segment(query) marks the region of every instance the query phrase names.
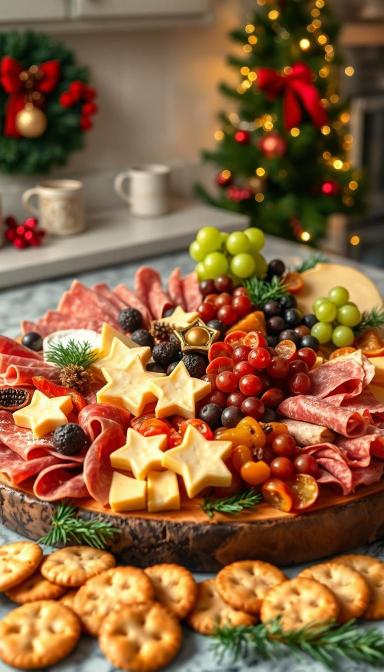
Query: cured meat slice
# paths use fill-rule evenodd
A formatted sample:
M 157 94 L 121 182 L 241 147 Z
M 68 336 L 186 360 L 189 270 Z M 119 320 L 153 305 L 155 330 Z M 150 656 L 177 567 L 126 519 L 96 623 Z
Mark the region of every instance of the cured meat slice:
M 279 411 L 283 416 L 297 420 L 308 422 L 326 427 L 346 437 L 354 437 L 361 436 L 364 432 L 367 424 L 359 413 L 331 404 L 326 400 L 304 395 L 297 395 L 299 396 L 286 398 L 279 406 Z
M 363 390 L 373 379 L 375 372 L 375 366 L 359 351 L 326 362 L 309 373 L 312 385 L 311 392 L 315 397 L 324 398 L 334 395 L 340 395 L 337 404 L 343 399 L 347 399 L 359 395 Z
M 105 283 L 100 283 L 93 285 L 92 290 L 105 298 L 120 311 L 122 309 L 127 307 L 125 302 Z
M 32 378 L 36 376 L 41 376 L 41 375 L 50 380 L 57 381 L 58 379 L 58 368 L 50 365 L 49 367 L 43 366 L 35 360 L 26 361 L 24 365 L 18 364 L 10 364 L 0 377 L 3 383 L 7 385 L 19 385 L 33 386 Z
M 106 425 L 105 421 L 112 421 L 120 426 L 125 435 L 129 426 L 131 416 L 128 411 L 109 404 L 93 403 L 83 408 L 80 412 L 78 417 L 78 421 L 80 425 L 87 433 L 93 442 L 97 436 L 102 433 Z
M 28 460 L 24 460 L 14 452 L 5 446 L 0 444 L 0 473 L 7 478 L 8 482 L 12 485 L 17 485 L 40 472 L 47 467 L 57 464 L 60 461 L 54 456 L 48 455 Z
M 287 427 L 289 432 L 295 439 L 297 444 L 301 446 L 306 446 L 326 442 L 332 442 L 335 437 L 334 433 L 326 427 L 291 419 L 285 419 L 284 423 Z
M 186 311 L 186 307 L 183 290 L 183 283 L 181 275 L 181 271 L 179 267 L 176 267 L 172 272 L 169 277 L 168 284 L 168 290 L 170 298 L 175 306 L 181 306 Z
M 35 360 L 39 361 L 43 361 L 42 355 L 18 343 L 13 339 L 3 335 L 0 335 L 0 354 Z
M 351 467 L 359 467 L 363 468 L 370 465 L 372 456 L 378 457 L 384 459 L 384 435 L 380 433 L 370 433 L 360 437 L 351 439 L 338 439 L 337 446 L 344 452 L 346 461 Z
M 353 482 L 351 469 L 347 464 L 341 451 L 335 445 L 328 443 L 321 443 L 316 445 L 305 448 L 300 452 L 312 455 L 315 459 L 320 470 L 320 475 L 317 479 L 318 482 L 324 484 L 335 484 L 340 486 L 345 496 L 353 491 Z
M 354 489 L 361 485 L 370 485 L 377 482 L 381 480 L 383 472 L 384 464 L 383 462 L 373 461 L 368 467 L 353 469 L 352 473 L 353 485 Z
M 154 268 L 142 266 L 138 269 L 135 276 L 135 288 L 136 294 L 140 301 L 141 301 L 148 306 L 151 314 L 154 319 L 160 319 L 167 308 L 172 307 L 172 302 L 167 294 L 162 287 L 160 274 Z
M 369 389 L 364 389 L 362 393 L 357 396 L 342 402 L 341 406 L 350 410 L 356 411 L 373 419 L 374 421 L 379 422 L 384 420 L 384 404 L 383 404 L 377 400 Z
M 186 276 L 182 279 L 183 287 L 183 293 L 185 306 L 187 311 L 196 311 L 202 300 L 202 297 L 200 293 L 198 280 L 195 271 Z
M 87 317 L 109 322 L 118 329 L 118 320 L 119 310 L 104 297 L 93 290 L 87 287 L 77 280 L 72 283 L 70 290 L 64 293 L 59 303 L 58 312 L 69 315 Z
M 7 354 L 0 354 L 0 375 L 5 373 L 10 365 L 39 368 L 40 370 L 44 370 L 48 369 L 52 370 L 52 365 L 42 360 L 38 360 L 34 358 L 30 358 Z
M 21 330 L 23 334 L 29 331 L 37 331 L 43 338 L 56 331 L 73 328 L 76 329 L 90 329 L 100 333 L 102 325 L 105 320 L 101 318 L 96 320 L 94 317 L 87 317 L 75 316 L 67 314 L 62 314 L 57 311 L 47 311 L 47 313 L 39 320 L 35 323 L 21 321 Z
M 149 326 L 151 319 L 151 315 L 146 303 L 136 296 L 136 294 L 130 290 L 123 284 L 119 284 L 113 291 L 118 297 L 124 301 L 126 305 L 137 309 L 142 315 L 146 326 Z
M 54 450 L 53 444 L 50 438 L 44 437 L 40 439 L 34 438 L 32 432 L 28 429 L 16 426 L 14 423 L 12 414 L 7 411 L 0 411 L 0 433 L 1 441 L 10 449 L 24 460 L 28 460 L 44 456 L 46 456 L 49 452 Z
M 85 484 L 83 474 L 74 472 L 74 469 L 79 467 L 76 463 L 68 462 L 50 466 L 43 470 L 36 479 L 33 487 L 33 491 L 36 497 L 42 500 L 49 501 L 54 501 L 69 498 L 84 498 L 89 497 L 89 493 Z

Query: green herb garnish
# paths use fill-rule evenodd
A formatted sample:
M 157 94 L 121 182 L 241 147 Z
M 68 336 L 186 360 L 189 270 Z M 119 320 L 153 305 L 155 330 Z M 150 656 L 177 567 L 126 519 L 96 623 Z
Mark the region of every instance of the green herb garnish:
M 384 306 L 379 307 L 371 309 L 373 310 L 363 312 L 361 322 L 357 325 L 355 329 L 355 333 L 360 334 L 366 330 L 371 329 L 378 328 L 384 325 Z
M 66 544 L 70 541 L 79 544 L 85 544 L 100 549 L 106 548 L 111 542 L 119 530 L 109 523 L 97 518 L 87 519 L 82 519 L 77 517 L 77 509 L 71 505 L 65 504 L 59 504 L 56 508 L 52 516 L 51 525 L 51 529 L 46 535 L 39 539 L 39 542 L 51 546 L 56 546 L 60 544 Z
M 263 500 L 262 495 L 254 489 L 250 489 L 241 491 L 232 496 L 224 498 L 220 498 L 206 497 L 201 507 L 209 518 L 213 518 L 216 513 L 222 513 L 230 515 L 235 515 L 246 509 L 250 509 Z
M 316 254 L 311 256 L 303 261 L 296 267 L 293 269 L 297 272 L 302 273 L 313 268 L 320 263 L 326 263 L 330 261 L 327 257 L 321 254 Z
M 384 664 L 384 634 L 376 628 L 364 629 L 358 626 L 355 621 L 350 621 L 342 625 L 332 622 L 325 623 L 288 632 L 283 631 L 278 618 L 267 624 L 260 624 L 255 626 L 227 627 L 219 627 L 214 634 L 216 641 L 214 648 L 217 657 L 221 660 L 227 650 L 235 660 L 251 654 L 261 659 L 270 659 L 279 656 L 285 656 L 289 653 L 301 656 L 305 654 L 332 670 L 338 669 L 337 659 L 347 659 L 359 663 L 363 663 L 382 668 Z
M 65 368 L 69 366 L 75 366 L 80 367 L 84 370 L 88 368 L 98 359 L 98 352 L 93 348 L 89 342 L 77 342 L 73 339 L 71 339 L 65 344 L 58 342 L 50 347 L 45 356 L 45 360 L 61 368 Z
M 244 280 L 244 285 L 248 292 L 252 302 L 259 308 L 263 308 L 267 301 L 279 299 L 286 295 L 287 293 L 284 283 L 284 281 L 276 276 L 274 276 L 270 282 L 255 277 Z

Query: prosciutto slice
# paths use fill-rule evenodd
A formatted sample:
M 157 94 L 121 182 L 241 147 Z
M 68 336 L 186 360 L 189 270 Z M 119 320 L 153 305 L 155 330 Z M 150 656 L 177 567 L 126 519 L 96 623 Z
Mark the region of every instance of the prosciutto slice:
M 74 472 L 74 469 L 78 468 L 78 464 L 73 462 L 67 462 L 50 466 L 42 471 L 36 479 L 33 488 L 34 495 L 42 500 L 49 501 L 54 501 L 66 498 L 85 498 L 89 496 L 87 488 L 85 484 L 83 474 Z
M 334 395 L 338 395 L 337 403 L 361 394 L 364 388 L 370 383 L 374 376 L 375 372 L 375 367 L 359 350 L 353 353 L 326 362 L 309 373 L 312 385 L 311 392 L 314 396 L 323 399 Z
M 123 284 L 119 284 L 113 291 L 126 305 L 137 309 L 142 315 L 146 326 L 149 326 L 151 319 L 151 315 L 146 303 L 141 300 L 135 293 L 130 290 Z
M 345 437 L 355 437 L 360 436 L 364 433 L 366 426 L 364 419 L 360 414 L 332 404 L 327 400 L 305 395 L 299 395 L 294 397 L 290 397 L 284 400 L 279 406 L 279 412 L 284 416 L 295 420 L 299 420 L 327 427 Z
M 199 285 L 196 273 L 193 272 L 186 276 L 182 279 L 183 287 L 183 291 L 184 301 L 187 311 L 195 311 L 200 304 L 202 299 L 199 288 Z
M 168 289 L 169 295 L 172 301 L 175 306 L 181 306 L 186 311 L 186 305 L 184 297 L 183 288 L 183 283 L 181 275 L 181 271 L 179 267 L 176 267 L 172 272 L 169 278 L 168 283 Z
M 0 352 L 2 355 L 6 355 L 23 358 L 36 360 L 42 362 L 43 360 L 42 355 L 27 348 L 21 344 L 18 343 L 14 340 L 4 335 L 0 335 Z
M 167 308 L 172 307 L 172 302 L 169 296 L 163 289 L 160 275 L 154 268 L 142 266 L 138 269 L 135 276 L 135 288 L 136 294 L 140 301 L 147 305 L 154 320 L 160 319 Z
M 0 445 L 0 474 L 6 477 L 11 485 L 17 485 L 40 472 L 44 469 L 60 462 L 55 456 L 47 455 L 28 460 L 24 460 L 18 455 L 4 445 Z

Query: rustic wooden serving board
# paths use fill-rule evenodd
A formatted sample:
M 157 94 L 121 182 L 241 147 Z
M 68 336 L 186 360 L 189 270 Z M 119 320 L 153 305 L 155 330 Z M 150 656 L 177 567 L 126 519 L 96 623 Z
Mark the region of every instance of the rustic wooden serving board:
M 196 571 L 215 571 L 225 564 L 239 559 L 252 558 L 260 559 L 280 565 L 287 565 L 319 559 L 334 554 L 374 541 L 384 536 L 384 481 L 361 489 L 355 495 L 347 497 L 325 494 L 311 511 L 301 514 L 284 514 L 263 503 L 252 512 L 234 516 L 216 515 L 212 521 L 201 511 L 199 499 L 185 501 L 181 510 L 159 514 L 136 512 L 124 514 L 115 514 L 90 500 L 81 500 L 80 516 L 85 519 L 100 515 L 121 530 L 112 549 L 123 562 L 144 565 L 160 562 L 179 562 Z M 37 540 L 49 530 L 54 505 L 35 498 L 30 490 L 13 488 L 0 480 L 0 521 L 9 528 L 29 538 Z

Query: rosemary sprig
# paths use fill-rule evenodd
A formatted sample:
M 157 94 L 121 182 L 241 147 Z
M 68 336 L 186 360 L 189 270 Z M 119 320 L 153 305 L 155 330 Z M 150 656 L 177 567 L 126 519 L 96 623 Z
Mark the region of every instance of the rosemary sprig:
M 383 306 L 374 308 L 369 311 L 364 311 L 362 315 L 362 319 L 355 329 L 355 333 L 360 334 L 366 330 L 374 328 L 378 328 L 384 325 L 384 304 Z
M 233 496 L 222 498 L 218 498 L 206 497 L 201 506 L 202 510 L 206 513 L 209 518 L 213 518 L 216 513 L 222 513 L 230 515 L 235 515 L 246 509 L 250 509 L 263 500 L 262 495 L 254 489 L 252 488 L 237 493 Z
M 287 294 L 283 280 L 282 280 L 275 275 L 270 282 L 255 277 L 244 280 L 244 285 L 247 289 L 252 302 L 261 309 L 268 301 L 278 299 Z
M 351 660 L 355 662 L 368 664 L 382 669 L 384 662 L 384 634 L 376 628 L 364 629 L 358 626 L 353 620 L 342 625 L 332 622 L 328 622 L 288 632 L 282 630 L 279 619 L 275 619 L 269 623 L 254 626 L 230 627 L 222 627 L 217 629 L 214 635 L 216 642 L 214 647 L 217 657 L 221 660 L 227 650 L 235 660 L 253 653 L 259 659 L 268 659 L 292 653 L 299 656 L 306 654 L 329 669 L 334 670 L 338 669 L 338 658 Z
M 314 268 L 317 264 L 322 263 L 329 262 L 329 258 L 328 258 L 320 253 L 311 256 L 304 260 L 297 266 L 295 267 L 294 271 L 301 273 L 310 269 Z
M 70 505 L 62 503 L 57 506 L 52 518 L 51 525 L 51 530 L 38 541 L 49 546 L 56 546 L 60 544 L 65 544 L 69 541 L 79 544 L 85 544 L 99 549 L 103 549 L 107 547 L 118 532 L 118 529 L 112 526 L 111 524 L 100 519 L 92 519 L 84 520 L 77 517 L 77 509 Z
M 77 366 L 87 370 L 98 358 L 98 354 L 96 350 L 92 348 L 90 343 L 86 341 L 81 343 L 77 342 L 73 339 L 71 339 L 65 344 L 58 342 L 50 347 L 45 356 L 45 360 L 62 368 L 69 366 Z

